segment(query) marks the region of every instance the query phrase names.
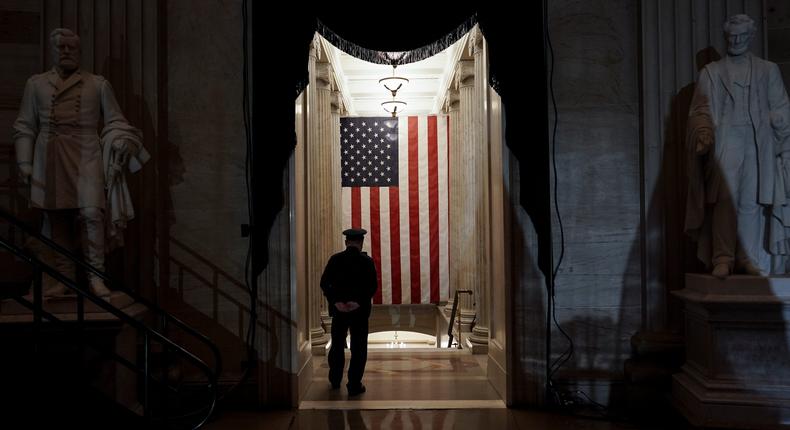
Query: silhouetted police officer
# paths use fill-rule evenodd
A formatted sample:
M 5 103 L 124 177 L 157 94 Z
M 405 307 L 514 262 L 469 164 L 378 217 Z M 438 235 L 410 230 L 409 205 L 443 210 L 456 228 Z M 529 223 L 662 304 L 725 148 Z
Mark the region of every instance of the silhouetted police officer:
M 368 320 L 371 312 L 371 300 L 377 288 L 377 274 L 373 259 L 361 251 L 366 230 L 362 229 L 349 229 L 344 231 L 346 250 L 335 254 L 330 258 L 321 278 L 320 286 L 329 303 L 329 314 L 333 317 L 331 335 L 332 342 L 328 357 L 329 370 L 329 379 L 333 389 L 339 388 L 341 382 L 345 359 L 344 352 L 346 335 L 350 329 L 350 341 L 351 358 L 348 373 L 347 389 L 350 397 L 366 391 L 361 382 L 367 357 Z

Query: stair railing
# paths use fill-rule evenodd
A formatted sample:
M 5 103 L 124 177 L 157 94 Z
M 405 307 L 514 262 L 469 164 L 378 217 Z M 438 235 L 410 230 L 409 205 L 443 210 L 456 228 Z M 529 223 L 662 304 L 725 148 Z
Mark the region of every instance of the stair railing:
M 43 310 L 42 280 L 44 272 L 77 294 L 77 331 L 81 332 L 84 326 L 85 314 L 84 300 L 86 298 L 105 311 L 142 333 L 144 354 L 142 368 L 113 353 L 110 357 L 139 374 L 143 374 L 143 414 L 150 419 L 150 381 L 162 382 L 167 386 L 167 381 L 158 381 L 151 373 L 150 362 L 151 342 L 156 341 L 192 363 L 207 376 L 210 399 L 207 405 L 192 413 L 183 416 L 200 414 L 201 418 L 193 428 L 198 429 L 209 419 L 216 406 L 218 395 L 218 379 L 222 366 L 221 357 L 218 349 L 211 340 L 180 320 L 138 294 L 114 282 L 109 276 L 77 257 L 71 252 L 37 232 L 1 208 L 0 217 L 28 235 L 37 239 L 53 250 L 63 255 L 85 270 L 101 278 L 113 288 L 124 292 L 137 302 L 144 305 L 158 316 L 164 329 L 171 323 L 179 327 L 208 347 L 214 355 L 214 368 L 210 367 L 202 360 L 158 331 L 149 327 L 86 289 L 78 286 L 76 282 L 4 238 L 0 237 L 0 246 L 34 268 L 33 303 L 22 297 L 15 297 L 16 301 L 32 310 L 33 314 L 34 346 L 38 348 L 39 336 L 44 318 L 54 322 L 65 322 Z

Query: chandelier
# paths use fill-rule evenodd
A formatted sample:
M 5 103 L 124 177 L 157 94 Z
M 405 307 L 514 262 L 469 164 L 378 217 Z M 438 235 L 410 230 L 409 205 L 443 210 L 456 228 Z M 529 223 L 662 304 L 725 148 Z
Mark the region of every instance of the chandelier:
M 383 87 L 391 93 L 393 98 L 397 96 L 397 91 L 401 89 L 404 85 L 408 84 L 409 80 L 407 78 L 394 75 L 397 65 L 393 65 L 393 72 L 392 76 L 383 78 L 378 81 Z
M 408 104 L 404 101 L 396 99 L 397 93 L 403 86 L 409 82 L 408 78 L 396 76 L 395 71 L 398 64 L 393 64 L 393 71 L 392 76 L 383 78 L 378 81 L 392 96 L 392 100 L 382 102 L 381 105 L 384 110 L 392 115 L 392 117 L 397 117 L 397 114 L 403 112 L 407 105 Z
M 393 96 L 393 100 L 382 102 L 381 105 L 384 110 L 392 115 L 392 117 L 396 117 L 398 113 L 401 113 L 406 108 L 407 104 L 406 102 L 400 100 L 396 100 Z

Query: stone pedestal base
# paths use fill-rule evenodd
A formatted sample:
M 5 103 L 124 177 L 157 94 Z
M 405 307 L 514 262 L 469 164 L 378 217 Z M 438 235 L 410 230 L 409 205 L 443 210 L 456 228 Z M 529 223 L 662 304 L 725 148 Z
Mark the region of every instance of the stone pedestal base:
M 327 345 L 329 341 L 330 336 L 324 332 L 323 328 L 312 328 L 311 331 L 311 351 L 312 355 L 317 356 L 327 355 Z
M 693 425 L 709 427 L 756 429 L 790 428 L 790 337 L 786 321 L 790 320 L 790 278 L 767 278 L 751 276 L 732 276 L 723 281 L 709 275 L 687 274 L 686 289 L 672 293 L 685 302 L 685 332 L 686 360 L 681 372 L 673 376 L 672 397 L 676 406 Z
M 128 409 L 139 413 L 141 404 L 138 395 L 138 375 L 120 363 L 109 359 L 103 353 L 111 352 L 131 363 L 137 362 L 139 356 L 138 331 L 86 299 L 84 303 L 84 339 L 87 346 L 83 351 L 77 348 L 79 337 L 63 325 L 46 320 L 42 322 L 38 348 L 46 351 L 43 369 L 35 364 L 41 358 L 32 353 L 36 338 L 33 334 L 34 321 L 32 312 L 12 299 L 0 301 L 0 337 L 3 341 L 3 356 L 0 360 L 0 381 L 20 376 L 31 379 L 25 384 L 33 384 L 32 372 L 41 372 L 44 376 L 40 382 L 46 390 L 76 392 L 81 388 L 70 386 L 77 383 L 89 386 Z M 77 320 L 77 295 L 46 297 L 42 304 L 45 311 L 50 313 L 65 324 L 73 325 Z M 108 301 L 128 315 L 142 321 L 148 313 L 147 308 L 122 292 L 114 290 Z M 5 360 L 15 363 L 9 366 Z M 12 374 L 21 371 L 21 376 Z M 24 370 L 29 364 L 32 368 Z
M 471 350 L 473 354 L 488 354 L 488 339 L 489 337 L 488 328 L 484 328 L 477 326 L 475 326 L 472 331 L 471 335 L 466 338 L 466 343 L 467 347 Z
M 321 316 L 322 325 L 325 333 L 329 334 L 330 332 L 331 334 L 332 321 L 332 317 L 329 316 L 328 313 L 322 313 Z
M 683 338 L 678 334 L 667 332 L 640 331 L 631 337 L 631 344 L 632 352 L 631 356 L 624 364 L 624 370 L 626 394 L 626 404 L 630 415 L 636 420 L 653 420 L 665 416 L 672 407 L 669 401 L 669 394 L 671 390 L 673 374 L 679 371 L 684 361 Z
M 460 309 L 461 327 L 461 331 L 464 333 L 470 333 L 472 330 L 472 325 L 475 321 L 476 313 L 474 309 Z M 454 325 L 457 325 L 457 321 L 458 320 L 454 321 Z

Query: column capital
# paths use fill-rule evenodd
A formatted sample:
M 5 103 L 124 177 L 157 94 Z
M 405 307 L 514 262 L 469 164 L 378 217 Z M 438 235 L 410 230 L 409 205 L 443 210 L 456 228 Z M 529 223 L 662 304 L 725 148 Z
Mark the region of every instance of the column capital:
M 483 46 L 484 38 L 482 33 L 477 25 L 470 31 L 470 40 L 468 45 L 469 55 L 473 55 L 482 54 L 483 50 Z
M 474 84 L 475 66 L 474 68 L 475 63 L 474 60 L 459 60 L 456 66 L 454 77 L 454 86 L 456 90 L 462 87 L 473 86 Z
M 316 64 L 316 80 L 318 89 L 334 90 L 334 83 L 332 77 L 333 74 L 331 64 L 327 62 L 320 62 Z
M 339 114 L 341 115 L 345 113 L 345 108 L 341 94 L 337 89 L 334 89 L 331 94 L 330 98 L 330 102 L 331 110 L 333 114 Z
M 445 98 L 444 103 L 443 109 L 446 113 L 455 112 L 459 110 L 460 106 L 460 96 L 458 90 L 450 88 L 452 89 L 449 89 Z
M 316 59 L 321 59 L 321 48 L 319 36 L 316 32 L 310 44 L 309 57 Z

